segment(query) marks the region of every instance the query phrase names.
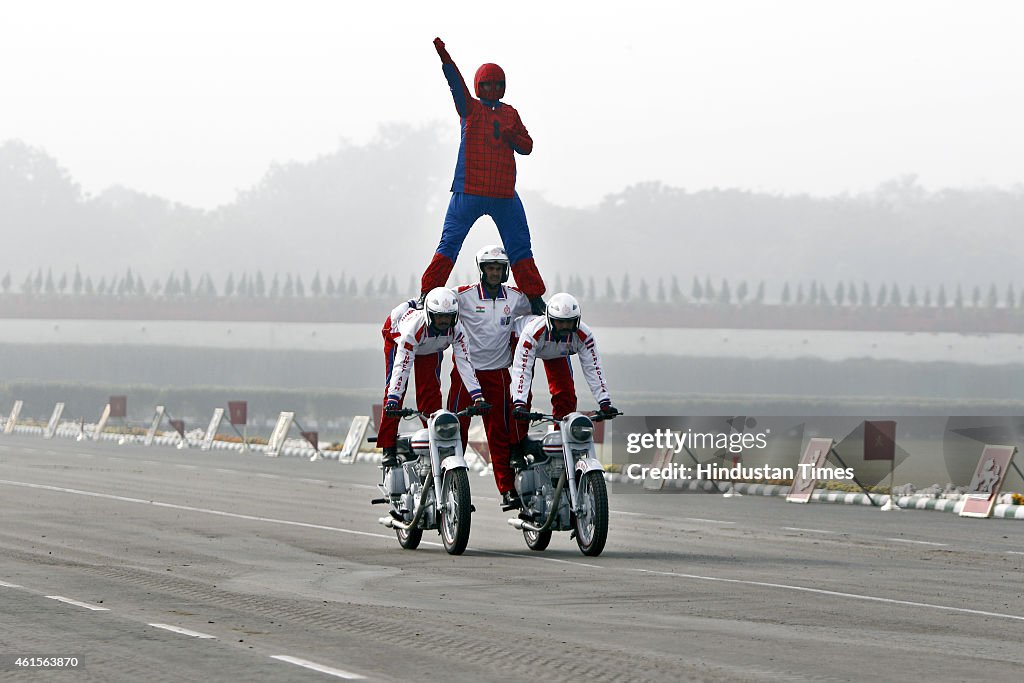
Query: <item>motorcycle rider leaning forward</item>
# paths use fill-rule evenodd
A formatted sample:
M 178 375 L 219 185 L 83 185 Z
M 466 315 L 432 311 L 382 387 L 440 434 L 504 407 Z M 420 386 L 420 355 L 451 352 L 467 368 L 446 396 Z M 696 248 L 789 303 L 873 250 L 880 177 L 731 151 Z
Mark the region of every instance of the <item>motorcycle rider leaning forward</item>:
M 513 357 L 509 343 L 514 319 L 531 312 L 531 304 L 527 295 L 517 288 L 505 285 L 509 277 L 509 258 L 502 246 L 490 245 L 482 248 L 476 255 L 479 283 L 462 286 L 457 289 L 460 313 L 460 324 L 464 329 L 477 378 L 483 391 L 483 399 L 494 408 L 483 419 L 495 481 L 503 507 L 518 506 L 518 495 L 515 489 L 515 475 L 509 463 L 511 402 L 509 366 Z M 472 399 L 456 365 L 452 370 L 448 409 L 456 413 Z M 464 449 L 468 436 L 470 418 L 464 417 L 459 419 Z
M 510 453 L 513 467 L 521 467 L 524 442 L 527 430 L 525 423 L 519 421 L 529 412 L 532 399 L 531 391 L 535 361 L 539 358 L 543 360 L 550 390 L 553 416 L 557 421 L 577 410 L 577 400 L 573 380 L 570 356 L 578 355 L 584 375 L 603 416 L 610 417 L 620 413 L 613 405 L 594 336 L 590 328 L 581 322 L 581 311 L 578 301 L 568 293 L 558 293 L 551 297 L 544 316 L 526 316 L 515 322 L 516 338 L 511 369 L 511 391 L 513 402 L 513 445 Z
M 455 364 L 459 369 L 471 401 L 484 413 L 489 406 L 485 403 L 472 363 L 464 332 L 459 320 L 458 299 L 452 290 L 439 286 L 427 293 L 422 310 L 414 308 L 415 301 L 407 301 L 395 308 L 385 322 L 382 330 L 386 372 L 386 388 L 377 444 L 383 451 L 382 465 L 387 468 L 399 465 L 396 447 L 399 418 L 392 413 L 401 409 L 413 366 L 415 366 L 417 409 L 430 414 L 442 407 L 441 389 L 439 380 L 443 351 L 451 345 Z

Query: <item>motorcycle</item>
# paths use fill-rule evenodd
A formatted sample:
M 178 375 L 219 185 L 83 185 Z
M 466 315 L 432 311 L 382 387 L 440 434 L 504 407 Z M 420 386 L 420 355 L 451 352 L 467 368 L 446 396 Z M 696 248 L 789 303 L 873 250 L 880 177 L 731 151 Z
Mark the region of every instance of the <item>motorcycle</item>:
M 525 466 L 516 473 L 515 486 L 521 501 L 520 516 L 508 520 L 509 524 L 522 531 L 527 545 L 532 551 L 546 550 L 554 531 L 571 531 L 582 553 L 588 556 L 597 556 L 603 551 L 607 538 L 609 522 L 609 508 L 603 467 L 597 458 L 593 439 L 594 423 L 616 416 L 599 414 L 589 417 L 575 411 L 559 421 L 549 414 L 528 413 L 519 418 L 537 423 L 558 423 L 561 429 L 548 432 L 541 440 L 527 438 L 524 445 Z
M 458 417 L 481 414 L 481 407 L 471 406 L 457 413 L 442 409 L 430 414 L 408 408 L 394 411 L 394 415 L 405 417 L 420 417 L 427 421 L 427 426 L 410 435 L 398 436 L 396 448 L 401 464 L 395 467 L 382 467 L 382 481 L 378 485 L 385 497 L 372 500 L 372 504 L 388 504 L 390 514 L 377 520 L 385 526 L 394 529 L 402 549 L 413 550 L 419 546 L 424 529 L 438 529 L 445 549 L 451 555 L 461 555 L 467 546 L 473 510 L 470 495 L 468 467 L 463 454 Z

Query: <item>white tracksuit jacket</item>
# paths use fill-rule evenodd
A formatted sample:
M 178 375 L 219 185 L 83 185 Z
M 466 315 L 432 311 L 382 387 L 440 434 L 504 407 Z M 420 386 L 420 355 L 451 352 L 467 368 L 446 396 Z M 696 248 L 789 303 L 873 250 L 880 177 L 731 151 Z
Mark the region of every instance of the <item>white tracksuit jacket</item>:
M 519 317 L 530 313 L 531 307 L 527 296 L 515 287 L 501 286 L 497 298 L 488 298 L 482 284 L 459 286 L 457 293 L 459 302 L 460 322 L 463 326 L 475 370 L 494 370 L 508 368 L 512 359 L 512 351 L 510 345 L 514 321 Z
M 532 384 L 535 361 L 539 358 L 543 360 L 559 358 L 577 354 L 586 379 L 592 393 L 598 404 L 611 401 L 594 336 L 587 325 L 581 322 L 578 330 L 566 340 L 556 341 L 548 334 L 545 316 L 525 316 L 515 322 L 514 326 L 518 337 L 511 368 L 511 390 L 513 403 L 526 403 Z
M 462 324 L 458 322 L 444 334 L 433 334 L 427 324 L 425 311 L 409 308 L 403 314 L 399 311 L 406 303 L 393 310 L 393 314 L 399 314 L 398 322 L 392 317 L 393 340 L 397 347 L 392 367 L 390 380 L 387 393 L 389 399 L 398 400 L 408 388 L 409 378 L 414 361 L 414 356 L 438 353 L 451 346 L 457 367 L 472 400 L 482 398 L 482 393 L 475 373 Z

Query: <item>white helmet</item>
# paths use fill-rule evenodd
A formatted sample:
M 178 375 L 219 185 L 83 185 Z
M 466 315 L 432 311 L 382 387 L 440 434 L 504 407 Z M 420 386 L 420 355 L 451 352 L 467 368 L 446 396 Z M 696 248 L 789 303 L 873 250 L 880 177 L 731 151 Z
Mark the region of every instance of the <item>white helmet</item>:
M 581 309 L 579 303 L 572 295 L 565 293 L 557 293 L 547 302 L 545 315 L 548 332 L 553 336 L 558 336 L 553 324 L 555 320 L 567 320 L 573 322 L 572 332 L 578 329 L 581 317 Z
M 439 314 L 453 314 L 452 327 L 458 322 L 458 317 L 459 309 L 457 296 L 452 290 L 444 287 L 438 287 L 429 291 L 425 298 L 424 307 L 428 325 L 435 328 L 435 316 Z
M 509 259 L 504 248 L 496 245 L 489 245 L 480 249 L 476 255 L 476 262 L 479 276 L 481 281 L 484 281 L 483 265 L 487 263 L 500 263 L 503 267 L 501 283 L 507 282 L 509 277 Z

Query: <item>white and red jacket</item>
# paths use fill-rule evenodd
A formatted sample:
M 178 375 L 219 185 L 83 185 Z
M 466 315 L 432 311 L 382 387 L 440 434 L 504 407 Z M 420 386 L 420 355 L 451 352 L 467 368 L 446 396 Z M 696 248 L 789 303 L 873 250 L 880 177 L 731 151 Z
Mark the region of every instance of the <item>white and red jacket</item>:
M 531 307 L 528 297 L 517 288 L 501 285 L 496 298 L 490 298 L 482 284 L 461 286 L 456 290 L 459 302 L 460 323 L 463 325 L 475 370 L 494 370 L 508 368 L 512 359 L 510 343 L 514 320 L 531 312 Z
M 511 392 L 514 403 L 527 403 L 533 379 L 534 364 L 537 359 L 548 360 L 565 357 L 575 354 L 579 356 L 581 366 L 593 396 L 599 405 L 610 403 L 611 399 L 594 337 L 589 327 L 581 322 L 578 329 L 566 339 L 556 340 L 548 333 L 545 316 L 525 316 L 515 322 L 514 326 L 518 341 L 514 350 L 511 368 Z
M 451 345 L 456 366 L 473 401 L 483 397 L 472 363 L 470 354 L 462 324 L 458 322 L 444 333 L 437 334 L 428 326 L 425 311 L 409 308 L 403 313 L 399 310 L 408 305 L 403 303 L 393 311 L 392 322 L 392 337 L 396 350 L 387 391 L 388 399 L 399 400 L 406 391 L 415 356 L 435 354 L 443 351 Z M 396 323 L 395 314 L 399 317 Z
M 388 330 L 392 340 L 398 333 L 398 326 L 403 316 L 411 310 L 415 310 L 416 300 L 411 299 L 401 303 L 392 310 L 384 325 L 384 329 Z

